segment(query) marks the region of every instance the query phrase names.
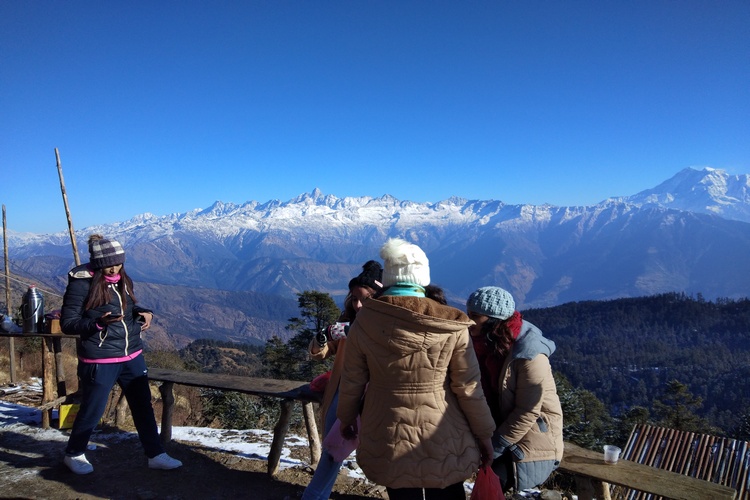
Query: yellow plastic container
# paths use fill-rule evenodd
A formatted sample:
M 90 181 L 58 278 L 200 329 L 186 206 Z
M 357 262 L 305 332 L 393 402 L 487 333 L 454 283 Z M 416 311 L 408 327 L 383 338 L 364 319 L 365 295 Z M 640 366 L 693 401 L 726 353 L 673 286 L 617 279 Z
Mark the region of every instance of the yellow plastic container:
M 80 404 L 62 404 L 59 408 L 59 429 L 65 429 L 72 428 L 75 419 L 79 410 Z

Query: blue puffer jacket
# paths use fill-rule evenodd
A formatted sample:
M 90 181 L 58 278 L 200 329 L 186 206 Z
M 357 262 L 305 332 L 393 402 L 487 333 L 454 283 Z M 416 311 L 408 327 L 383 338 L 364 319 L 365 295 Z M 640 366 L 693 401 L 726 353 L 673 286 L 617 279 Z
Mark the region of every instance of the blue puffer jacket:
M 136 319 L 142 312 L 152 312 L 134 304 L 128 292 L 122 297 L 117 286 L 110 284 L 111 302 L 89 310 L 83 310 L 91 286 L 93 274 L 85 264 L 71 270 L 68 274 L 69 281 L 64 295 L 60 322 L 63 333 L 80 336 L 78 357 L 89 359 L 103 359 L 123 357 L 143 349 L 140 325 Z M 108 311 L 113 316 L 123 315 L 123 319 L 100 330 L 96 324 L 96 319 Z

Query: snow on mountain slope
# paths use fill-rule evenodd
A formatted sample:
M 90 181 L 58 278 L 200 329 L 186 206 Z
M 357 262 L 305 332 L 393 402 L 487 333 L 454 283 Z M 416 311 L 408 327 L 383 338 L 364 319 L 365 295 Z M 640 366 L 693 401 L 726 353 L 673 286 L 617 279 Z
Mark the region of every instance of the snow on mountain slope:
M 449 297 L 459 305 L 475 287 L 493 283 L 510 289 L 521 306 L 549 306 L 566 301 L 614 298 L 675 291 L 730 297 L 749 295 L 744 252 L 750 252 L 750 204 L 747 175 L 731 176 L 719 169 L 684 170 L 655 188 L 629 197 L 607 199 L 594 206 L 509 205 L 497 200 L 468 200 L 456 197 L 433 203 L 404 202 L 391 196 L 339 198 L 316 189 L 285 202 L 276 200 L 238 204 L 218 202 L 207 208 L 163 216 L 144 213 L 124 222 L 81 229 L 75 232 L 83 261 L 87 256 L 86 238 L 95 232 L 119 239 L 127 248 L 129 271 L 140 281 L 169 285 L 277 294 L 289 298 L 306 289 L 323 290 L 340 299 L 346 291 L 344 285 L 364 261 L 377 257 L 379 248 L 387 237 L 403 237 L 420 245 L 430 257 L 433 281 L 445 288 Z M 15 268 L 31 273 L 64 274 L 71 264 L 70 241 L 65 232 L 48 235 L 10 234 L 9 245 Z

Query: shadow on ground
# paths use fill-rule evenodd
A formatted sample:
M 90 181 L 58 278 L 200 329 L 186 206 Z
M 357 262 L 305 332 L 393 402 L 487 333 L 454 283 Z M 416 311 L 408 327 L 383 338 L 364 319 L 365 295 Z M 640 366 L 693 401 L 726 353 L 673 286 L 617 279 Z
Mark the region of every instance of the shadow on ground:
M 278 500 L 299 498 L 312 473 L 309 467 L 298 466 L 282 469 L 274 479 L 266 474 L 267 461 L 249 459 L 207 448 L 203 445 L 175 442 L 170 445 L 168 452 L 185 464 L 182 468 L 170 471 L 154 470 L 149 469 L 138 440 L 133 434 L 123 432 L 121 440 L 108 440 L 98 444 L 95 450 L 86 452 L 95 472 L 82 476 L 73 475 L 62 463 L 65 442 L 41 440 L 9 430 L 0 433 L 0 497 L 5 498 L 61 499 L 207 499 L 244 498 Z M 331 499 L 350 500 L 366 498 L 382 498 L 381 494 L 367 483 L 340 475 Z

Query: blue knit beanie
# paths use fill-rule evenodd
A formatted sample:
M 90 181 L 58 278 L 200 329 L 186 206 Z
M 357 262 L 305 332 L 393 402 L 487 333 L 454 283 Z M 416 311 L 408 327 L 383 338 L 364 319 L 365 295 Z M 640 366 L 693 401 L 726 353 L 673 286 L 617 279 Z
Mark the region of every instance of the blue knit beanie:
M 467 301 L 467 311 L 494 318 L 505 320 L 511 317 L 515 311 L 515 303 L 511 294 L 502 288 L 493 286 L 489 286 L 479 288 L 471 294 Z

